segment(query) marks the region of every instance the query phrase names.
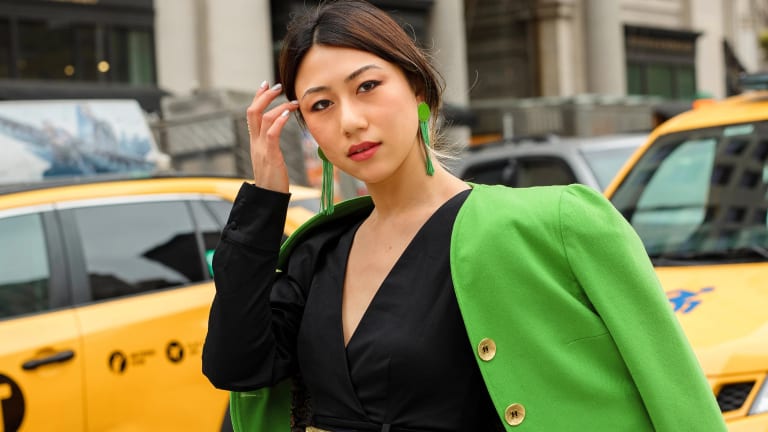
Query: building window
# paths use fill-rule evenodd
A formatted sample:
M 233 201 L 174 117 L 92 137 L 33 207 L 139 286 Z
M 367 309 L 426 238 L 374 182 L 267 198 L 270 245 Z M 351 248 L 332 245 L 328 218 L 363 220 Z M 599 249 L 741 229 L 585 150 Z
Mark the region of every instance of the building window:
M 695 82 L 695 70 L 693 66 L 680 66 L 660 64 L 631 64 L 627 64 L 627 73 L 628 93 L 635 95 L 647 95 L 660 96 L 669 99 L 693 99 L 697 93 Z
M 24 79 L 95 81 L 134 84 L 152 84 L 154 80 L 154 66 L 152 34 L 150 30 L 126 28 L 112 28 L 96 25 L 55 25 L 45 21 L 20 21 L 18 23 L 18 38 L 15 42 L 18 50 L 16 65 L 16 76 Z
M 153 40 L 151 31 L 139 29 L 121 28 L 112 28 L 110 35 L 110 50 L 112 62 L 111 66 L 112 76 L 115 81 L 133 84 L 150 84 L 154 82 Z
M 26 80 L 71 81 L 149 85 L 156 83 L 152 0 L 136 1 L 127 9 L 116 1 L 105 0 L 97 5 L 50 3 L 35 3 L 22 10 L 4 7 L 0 2 L 0 78 L 16 78 Z
M 510 98 L 527 98 L 540 96 L 535 46 L 537 30 L 532 19 L 536 12 L 532 2 L 523 0 L 503 1 L 473 1 L 465 2 L 466 32 L 466 44 L 472 48 L 467 51 L 467 64 L 472 85 L 471 100 Z
M 74 57 L 74 30 L 70 27 L 55 26 L 42 21 L 28 21 L 24 20 L 18 22 L 18 53 L 16 65 L 18 76 L 23 79 L 65 79 L 65 69 L 67 65 L 72 66 Z
M 697 92 L 695 76 L 695 44 L 698 33 L 629 26 L 625 26 L 625 39 L 627 62 L 627 89 L 629 94 L 640 95 L 660 96 L 669 99 L 693 99 Z
M 10 42 L 10 28 L 8 20 L 0 18 L 0 78 L 11 78 L 11 69 L 10 65 L 11 61 Z

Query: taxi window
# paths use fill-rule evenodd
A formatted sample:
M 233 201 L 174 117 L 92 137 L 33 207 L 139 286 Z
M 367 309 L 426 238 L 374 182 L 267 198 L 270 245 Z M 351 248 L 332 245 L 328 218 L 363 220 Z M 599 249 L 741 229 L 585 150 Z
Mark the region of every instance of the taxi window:
M 81 236 L 86 266 L 90 282 L 92 299 L 99 300 L 146 292 L 159 289 L 175 287 L 205 280 L 204 262 L 199 250 L 193 223 L 186 205 L 183 201 L 171 202 L 153 202 L 98 206 L 74 209 L 75 219 Z
M 687 131 L 660 137 L 638 161 L 611 199 L 614 205 L 631 223 L 643 241 L 651 257 L 666 260 L 764 261 L 768 254 L 768 221 L 765 216 L 768 205 L 768 122 L 750 123 Z
M 638 199 L 633 221 L 634 226 L 641 236 L 647 239 L 647 249 L 653 253 L 657 252 L 660 247 L 670 242 L 681 243 L 694 234 L 704 221 L 706 215 L 717 140 L 713 138 L 702 138 L 669 143 L 674 147 L 659 165 L 655 167 L 656 172 L 649 180 L 642 195 Z
M 213 252 L 218 244 L 223 226 L 215 217 L 210 207 L 205 205 L 207 203 L 219 203 L 219 201 L 190 201 L 190 205 L 197 228 L 197 231 L 201 233 L 202 241 L 205 255 L 206 265 L 208 272 L 208 276 L 213 277 L 212 262 Z M 231 203 L 226 204 L 231 208 Z
M 0 318 L 9 317 L 46 310 L 48 306 L 50 273 L 42 222 L 39 214 L 29 214 L 0 219 L 0 236 L 3 240 L 3 246 L 0 250 L 0 305 Z
M 203 202 L 210 211 L 212 212 L 216 219 L 223 228 L 227 221 L 232 208 L 233 203 L 228 201 L 222 200 L 207 200 Z

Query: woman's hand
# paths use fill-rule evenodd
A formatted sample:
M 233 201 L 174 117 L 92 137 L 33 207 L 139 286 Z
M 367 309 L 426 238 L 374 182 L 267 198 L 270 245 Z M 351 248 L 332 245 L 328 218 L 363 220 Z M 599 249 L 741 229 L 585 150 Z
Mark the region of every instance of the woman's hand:
M 284 126 L 288 120 L 290 112 L 294 111 L 299 108 L 297 102 L 288 102 L 280 104 L 265 112 L 266 107 L 281 93 L 282 89 L 280 83 L 268 88 L 268 81 L 264 81 L 259 88 L 251 104 L 247 110 L 247 121 L 250 143 L 250 152 L 254 178 L 254 185 L 265 189 L 287 193 L 289 189 L 289 182 L 287 166 L 280 148 L 280 135 Z

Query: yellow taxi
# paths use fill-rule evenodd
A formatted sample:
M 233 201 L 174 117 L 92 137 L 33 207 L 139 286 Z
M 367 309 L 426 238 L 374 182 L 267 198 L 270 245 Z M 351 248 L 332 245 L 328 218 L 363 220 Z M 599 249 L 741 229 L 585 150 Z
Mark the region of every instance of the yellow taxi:
M 633 155 L 605 192 L 617 208 L 631 223 L 641 238 L 653 262 L 671 305 L 688 337 L 708 378 L 731 432 L 768 431 L 768 246 L 768 91 L 748 91 L 741 95 L 718 102 L 703 105 L 669 120 L 654 130 L 646 144 Z
M 210 268 L 212 254 L 242 179 L 209 177 L 154 177 L 125 179 L 49 182 L 0 188 L 0 402 L 0 431 L 217 431 L 231 428 L 227 414 L 228 393 L 213 388 L 201 372 L 201 350 L 206 332 L 208 313 L 214 292 Z M 285 231 L 286 236 L 317 211 L 319 204 L 318 191 L 294 186 Z

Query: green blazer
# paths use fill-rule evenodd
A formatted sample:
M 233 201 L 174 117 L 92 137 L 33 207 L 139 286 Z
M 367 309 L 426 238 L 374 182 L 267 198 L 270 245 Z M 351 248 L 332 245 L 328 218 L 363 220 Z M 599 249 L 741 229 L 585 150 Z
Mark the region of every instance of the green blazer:
M 514 189 L 500 186 L 473 185 L 473 190 L 458 213 L 453 229 L 450 254 L 452 276 L 456 295 L 476 359 L 497 412 L 508 431 L 552 432 L 557 431 L 618 431 L 713 432 L 727 430 L 711 390 L 658 281 L 644 248 L 631 226 L 602 195 L 582 185 Z M 288 383 L 268 389 L 231 393 L 231 414 L 236 432 L 289 430 L 290 407 Z M 316 216 L 296 232 L 281 248 L 281 264 L 299 240 L 332 219 L 371 207 L 371 199 L 364 197 L 338 204 L 331 217 Z

